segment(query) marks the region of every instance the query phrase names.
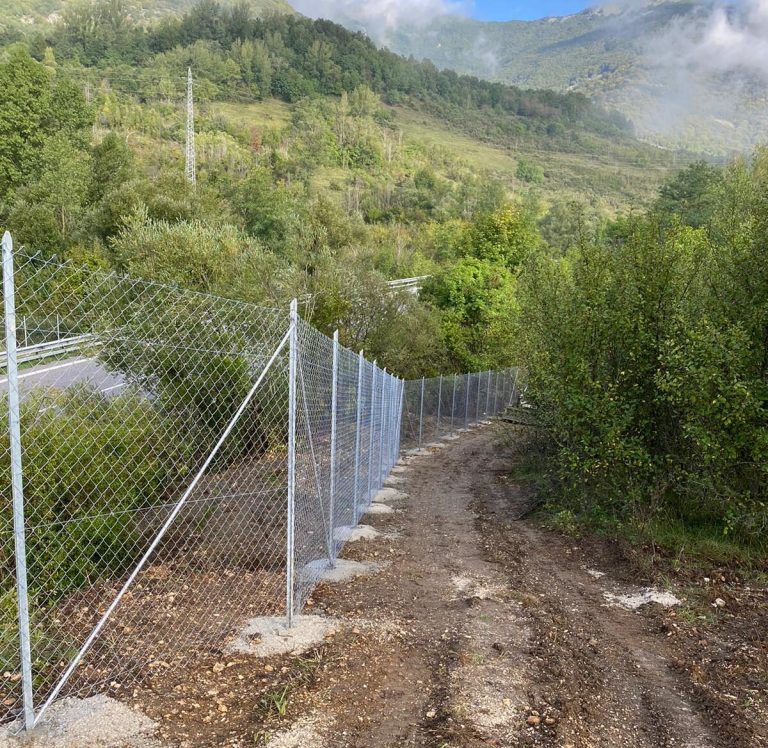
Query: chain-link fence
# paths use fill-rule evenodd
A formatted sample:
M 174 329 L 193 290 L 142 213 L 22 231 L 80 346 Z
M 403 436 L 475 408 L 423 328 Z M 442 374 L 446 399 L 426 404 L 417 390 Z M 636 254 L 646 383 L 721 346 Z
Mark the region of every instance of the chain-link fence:
M 418 448 L 457 434 L 502 412 L 519 397 L 517 385 L 518 369 L 501 370 L 459 375 L 442 376 L 434 378 L 409 381 L 404 383 L 404 407 L 401 438 L 404 447 Z
M 398 458 L 401 434 L 414 444 L 460 428 L 500 410 L 513 386 L 508 372 L 405 383 L 300 321 L 295 301 L 289 311 L 266 308 L 13 252 L 9 235 L 3 241 L 4 375 L 0 381 L 4 402 L 0 422 L 0 722 L 22 715 L 27 728 L 35 724 L 53 701 L 64 695 L 125 694 L 157 667 L 174 668 L 205 653 L 220 651 L 250 618 L 285 615 L 289 623 L 300 612 L 323 572 L 334 564 L 343 545 Z M 48 353 L 45 362 L 21 361 L 17 351 L 18 318 L 55 321 L 77 345 Z

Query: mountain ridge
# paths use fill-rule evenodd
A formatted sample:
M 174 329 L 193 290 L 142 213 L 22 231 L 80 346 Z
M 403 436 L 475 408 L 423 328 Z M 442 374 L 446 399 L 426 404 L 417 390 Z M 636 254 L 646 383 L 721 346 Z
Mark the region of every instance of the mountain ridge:
M 440 67 L 490 80 L 526 88 L 581 92 L 605 106 L 616 109 L 633 121 L 640 136 L 665 147 L 687 147 L 716 154 L 748 149 L 764 139 L 768 120 L 768 86 L 739 70 L 705 76 L 694 70 L 690 59 L 675 60 L 675 45 L 690 49 L 718 6 L 713 1 L 697 2 L 690 0 L 662 0 L 628 8 L 608 5 L 565 16 L 553 16 L 533 21 L 485 22 L 454 15 L 443 16 L 423 25 L 402 26 L 378 35 L 378 42 L 399 54 L 427 60 Z M 362 27 L 352 19 L 336 19 L 354 29 Z

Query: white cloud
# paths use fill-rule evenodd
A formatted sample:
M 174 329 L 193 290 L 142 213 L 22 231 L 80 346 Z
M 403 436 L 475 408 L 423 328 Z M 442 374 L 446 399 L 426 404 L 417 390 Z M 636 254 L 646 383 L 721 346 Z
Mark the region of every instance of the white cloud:
M 715 72 L 729 72 L 739 69 L 761 76 L 768 80 L 768 0 L 747 0 L 742 3 L 739 11 L 734 12 L 723 6 L 715 8 L 705 25 L 703 33 L 700 38 L 689 39 L 684 49 L 687 55 L 686 64 Z
M 422 26 L 441 16 L 453 14 L 465 15 L 471 8 L 471 3 L 467 0 L 295 0 L 292 4 L 299 12 L 314 18 L 326 18 L 339 21 L 353 21 L 363 26 L 368 33 L 379 39 L 402 25 L 415 26 Z

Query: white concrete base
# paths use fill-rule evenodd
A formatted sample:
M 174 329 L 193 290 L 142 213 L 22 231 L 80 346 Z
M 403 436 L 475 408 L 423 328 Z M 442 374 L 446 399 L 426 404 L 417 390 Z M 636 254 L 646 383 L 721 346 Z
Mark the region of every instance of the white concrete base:
M 333 584 L 347 581 L 362 576 L 366 576 L 375 573 L 380 570 L 381 566 L 373 562 L 362 562 L 344 559 L 338 559 L 335 566 L 327 568 L 323 573 L 321 577 L 321 581 Z
M 303 615 L 294 617 L 294 625 L 288 629 L 286 617 L 263 617 L 252 619 L 246 623 L 237 636 L 227 647 L 225 651 L 232 653 L 246 654 L 257 657 L 268 657 L 286 654 L 299 654 L 321 643 L 329 635 L 339 629 L 339 622 L 318 616 Z
M 162 748 L 162 743 L 155 737 L 157 726 L 155 722 L 145 715 L 132 709 L 121 702 L 102 694 L 85 699 L 67 698 L 53 704 L 46 712 L 37 727 L 30 733 L 20 732 L 23 724 L 18 721 L 0 727 L 0 748 L 115 748 Z
M 408 498 L 408 495 L 394 488 L 388 487 L 382 489 L 374 496 L 373 501 L 374 504 L 388 503 L 395 501 L 401 501 Z
M 383 535 L 378 530 L 368 525 L 360 525 L 353 529 L 346 542 L 356 542 L 362 540 L 373 540 Z
M 366 514 L 375 515 L 380 515 L 395 514 L 396 510 L 386 504 L 380 503 L 372 503 L 366 510 Z

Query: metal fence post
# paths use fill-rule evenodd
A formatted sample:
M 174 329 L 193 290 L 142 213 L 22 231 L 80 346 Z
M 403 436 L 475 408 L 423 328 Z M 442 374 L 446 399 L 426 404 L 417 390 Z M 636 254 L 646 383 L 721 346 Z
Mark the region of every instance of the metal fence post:
M 490 403 L 491 385 L 492 373 L 490 369 L 488 372 L 488 377 L 486 398 L 485 413 L 486 417 L 489 415 Z
M 478 372 L 477 376 L 478 382 L 477 392 L 476 407 L 476 416 L 475 423 L 480 423 L 481 403 L 481 394 L 482 374 Z
M 358 363 L 357 397 L 356 410 L 356 428 L 355 451 L 354 478 L 353 501 L 353 525 L 356 526 L 359 521 L 359 509 L 358 502 L 361 442 L 362 408 L 363 380 L 364 356 L 362 349 L 359 354 Z
M 498 403 L 499 385 L 500 373 L 496 372 L 494 383 L 494 401 L 493 408 L 494 416 L 498 415 Z
M 516 404 L 515 402 L 517 395 L 517 385 L 519 370 L 519 368 L 515 368 L 515 374 L 514 379 L 512 383 L 512 389 L 510 397 L 510 404 Z
M 379 432 L 379 450 L 378 473 L 378 480 L 377 487 L 381 487 L 383 483 L 383 460 L 385 436 L 386 424 L 387 388 L 387 381 L 388 375 L 385 367 L 382 373 L 381 404 L 381 426 Z
M 294 618 L 294 582 L 295 512 L 296 456 L 296 419 L 297 371 L 298 337 L 297 333 L 298 319 L 298 303 L 295 298 L 290 305 L 289 373 L 288 441 L 287 512 L 287 547 L 286 570 L 286 602 L 287 624 L 289 628 L 293 626 Z
M 338 399 L 338 380 L 339 336 L 338 329 L 333 334 L 332 375 L 332 397 L 330 459 L 329 504 L 329 526 L 328 549 L 331 566 L 335 568 L 336 562 L 336 545 L 334 536 L 335 518 L 336 472 L 337 413 Z
M 373 464 L 374 438 L 375 426 L 375 404 L 377 363 L 374 360 L 372 370 L 371 399 L 371 410 L 369 434 L 368 467 L 368 504 L 372 499 L 373 484 L 372 486 Z
M 451 420 L 450 433 L 452 437 L 454 434 L 454 422 L 456 399 L 456 389 L 457 377 L 454 373 L 453 378 L 452 405 L 451 408 Z
M 421 449 L 422 444 L 423 428 L 423 420 L 424 400 L 424 396 L 425 380 L 422 376 L 421 383 L 420 407 L 419 430 L 418 448 Z
M 33 699 L 33 689 L 27 570 L 21 435 L 16 332 L 15 289 L 13 259 L 13 243 L 11 235 L 6 231 L 2 241 L 3 279 L 6 337 L 7 372 L 12 491 L 14 541 L 16 575 L 16 583 L 24 716 L 25 729 L 30 730 L 34 727 L 35 719 Z
M 443 375 L 440 375 L 439 380 L 438 404 L 437 415 L 437 419 L 436 438 L 439 439 L 440 437 L 440 430 L 441 408 L 442 391 L 443 379 Z
M 400 444 L 403 437 L 403 420 L 405 416 L 405 380 L 401 378 L 399 385 L 397 397 L 398 404 L 397 409 L 397 446 L 395 450 L 395 456 L 399 461 L 400 457 Z
M 469 403 L 469 395 L 471 384 L 471 375 L 469 374 L 464 375 L 466 392 L 465 393 L 466 397 L 464 419 L 465 421 L 464 427 L 465 431 L 468 427 Z

